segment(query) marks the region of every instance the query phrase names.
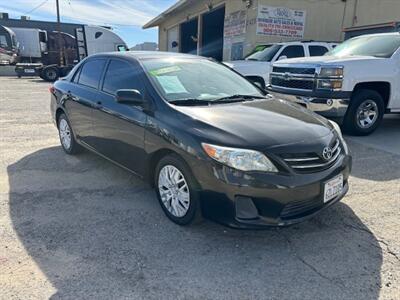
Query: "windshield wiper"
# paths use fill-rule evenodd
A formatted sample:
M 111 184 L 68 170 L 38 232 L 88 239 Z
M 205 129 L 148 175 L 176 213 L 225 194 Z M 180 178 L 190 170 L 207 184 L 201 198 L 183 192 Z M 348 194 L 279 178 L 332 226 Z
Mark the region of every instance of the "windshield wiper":
M 261 99 L 265 99 L 266 98 L 262 96 L 250 95 L 235 94 L 235 95 L 228 96 L 219 98 L 212 101 L 213 102 L 234 102 L 238 101 L 239 102 L 245 100 Z
M 211 101 L 207 100 L 203 100 L 195 98 L 183 98 L 185 99 L 180 99 L 172 100 L 168 101 L 169 103 L 179 105 L 189 105 L 187 106 L 194 105 L 210 105 L 211 103 Z

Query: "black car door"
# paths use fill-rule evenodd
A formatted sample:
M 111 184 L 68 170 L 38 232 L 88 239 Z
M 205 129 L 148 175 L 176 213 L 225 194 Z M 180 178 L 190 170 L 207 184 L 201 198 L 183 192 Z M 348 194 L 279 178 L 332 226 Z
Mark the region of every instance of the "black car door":
M 141 67 L 125 60 L 115 58 L 109 60 L 104 77 L 103 83 L 99 93 L 99 104 L 93 113 L 93 131 L 95 148 L 98 152 L 119 164 L 139 174 L 143 173 L 145 162 L 144 137 L 145 127 L 147 116 L 142 107 L 117 103 L 115 99 L 116 91 L 120 89 L 135 89 L 139 91 L 144 95 L 145 93 L 141 72 Z
M 98 90 L 101 79 L 107 60 L 105 59 L 90 59 L 86 61 L 74 76 L 72 81 L 67 88 L 65 105 L 69 120 L 74 131 L 76 138 L 93 147 L 92 115 L 93 110 L 97 105 L 99 91 Z

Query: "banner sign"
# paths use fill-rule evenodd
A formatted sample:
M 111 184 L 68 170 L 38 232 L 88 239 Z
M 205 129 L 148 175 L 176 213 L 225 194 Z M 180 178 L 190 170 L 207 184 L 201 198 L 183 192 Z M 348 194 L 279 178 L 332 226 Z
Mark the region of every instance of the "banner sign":
M 242 10 L 231 13 L 225 17 L 224 24 L 224 38 L 229 38 L 243 35 L 246 31 L 246 11 Z
M 303 38 L 304 32 L 305 22 L 306 16 L 306 12 L 302 10 L 295 10 L 284 7 L 274 7 L 262 5 L 259 5 L 258 11 L 257 22 L 257 29 L 256 33 L 259 35 L 275 36 L 297 38 Z

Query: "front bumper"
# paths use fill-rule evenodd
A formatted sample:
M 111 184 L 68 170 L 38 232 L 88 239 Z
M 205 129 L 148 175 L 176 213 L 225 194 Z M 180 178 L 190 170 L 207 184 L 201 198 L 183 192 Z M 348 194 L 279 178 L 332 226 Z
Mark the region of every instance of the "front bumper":
M 276 98 L 285 100 L 299 104 L 325 117 L 332 118 L 343 118 L 345 115 L 349 105 L 350 99 L 350 95 L 343 94 L 341 98 L 336 98 L 332 95 L 326 94 L 316 96 L 305 94 L 304 95 L 298 94 L 287 94 L 269 89 L 268 88 L 268 92 Z
M 251 174 L 231 169 L 215 162 L 199 163 L 194 166 L 195 175 L 203 190 L 202 209 L 204 216 L 217 222 L 236 228 L 261 228 L 271 226 L 285 226 L 301 222 L 312 217 L 322 210 L 341 200 L 348 191 L 348 178 L 351 170 L 352 160 L 350 155 L 343 155 L 334 165 L 327 169 L 317 173 L 305 174 L 271 174 L 255 173 Z M 344 186 L 342 193 L 335 198 L 325 203 L 323 202 L 324 183 L 340 174 L 343 174 Z

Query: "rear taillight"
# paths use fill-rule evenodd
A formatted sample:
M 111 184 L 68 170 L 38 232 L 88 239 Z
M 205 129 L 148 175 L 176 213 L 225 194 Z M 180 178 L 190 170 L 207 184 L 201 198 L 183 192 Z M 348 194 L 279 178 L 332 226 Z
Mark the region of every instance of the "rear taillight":
M 49 88 L 49 92 L 53 94 L 55 91 L 55 90 L 54 86 L 50 86 Z

